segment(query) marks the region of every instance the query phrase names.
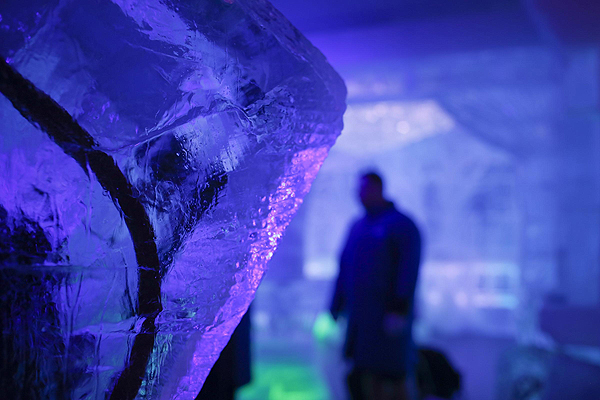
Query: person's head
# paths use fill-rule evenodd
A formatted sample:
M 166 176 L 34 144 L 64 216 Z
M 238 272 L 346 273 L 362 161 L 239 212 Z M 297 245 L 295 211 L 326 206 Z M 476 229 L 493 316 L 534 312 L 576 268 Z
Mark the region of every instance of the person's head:
M 386 201 L 383 195 L 383 182 L 381 176 L 374 172 L 368 172 L 361 175 L 359 182 L 359 188 L 358 193 L 360 201 L 365 208 L 368 209 L 383 205 Z

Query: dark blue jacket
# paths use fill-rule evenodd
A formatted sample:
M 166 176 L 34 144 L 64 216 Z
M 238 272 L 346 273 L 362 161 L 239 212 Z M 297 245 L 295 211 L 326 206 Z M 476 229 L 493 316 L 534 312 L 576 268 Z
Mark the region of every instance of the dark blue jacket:
M 352 227 L 340 260 L 340 269 L 331 308 L 332 317 L 337 318 L 340 313 L 346 313 L 348 320 L 345 348 L 345 355 L 352 359 L 355 367 L 393 376 L 403 376 L 415 361 L 416 357 L 411 333 L 412 329 L 414 296 L 421 255 L 421 238 L 418 229 L 411 219 L 398 211 L 391 202 L 384 207 L 369 212 L 355 223 Z M 409 324 L 402 334 L 390 335 L 384 331 L 384 317 L 388 313 L 396 313 L 404 315 Z

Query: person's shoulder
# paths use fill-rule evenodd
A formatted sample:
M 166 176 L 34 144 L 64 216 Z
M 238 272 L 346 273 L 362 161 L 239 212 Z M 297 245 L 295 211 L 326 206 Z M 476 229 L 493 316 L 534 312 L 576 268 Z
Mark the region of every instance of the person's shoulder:
M 395 208 L 390 214 L 390 218 L 394 225 L 405 229 L 414 230 L 418 231 L 418 227 L 413 218 L 409 215 Z
M 401 222 L 405 221 L 410 218 L 404 213 L 397 208 L 393 203 L 390 203 L 390 206 L 386 214 L 387 219 L 394 222 Z
M 349 231 L 352 232 L 358 230 L 363 225 L 366 218 L 365 216 L 361 216 L 354 218 L 351 222 L 349 226 Z
M 406 213 L 401 211 L 397 211 L 398 215 L 398 218 L 403 222 L 408 224 L 415 225 L 414 218 L 410 215 Z

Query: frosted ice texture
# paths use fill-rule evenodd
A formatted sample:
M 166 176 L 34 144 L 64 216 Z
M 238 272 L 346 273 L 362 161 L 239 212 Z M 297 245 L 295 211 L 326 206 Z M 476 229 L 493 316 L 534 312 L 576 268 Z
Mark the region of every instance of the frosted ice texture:
M 268 3 L 261 0 L 143 1 L 129 0 L 27 1 L 5 0 L 0 3 L 0 54 L 5 60 L 0 75 L 0 238 L 1 330 L 2 388 L 14 398 L 136 398 L 145 399 L 194 398 L 214 361 L 249 304 L 281 236 L 342 127 L 346 87 L 321 54 Z M 67 111 L 63 126 L 52 126 L 60 110 Z M 7 73 L 13 70 L 32 83 L 26 90 L 16 86 L 28 83 Z

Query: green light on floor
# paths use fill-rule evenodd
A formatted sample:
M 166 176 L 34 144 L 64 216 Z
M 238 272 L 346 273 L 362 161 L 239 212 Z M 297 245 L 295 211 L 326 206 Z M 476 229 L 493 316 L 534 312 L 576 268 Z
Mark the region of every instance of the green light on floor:
M 253 381 L 248 385 L 240 389 L 237 393 L 236 399 L 241 400 L 329 400 L 329 396 L 328 391 L 323 381 L 319 378 L 319 374 L 308 365 L 275 362 L 271 363 L 262 363 L 258 362 L 253 369 Z

